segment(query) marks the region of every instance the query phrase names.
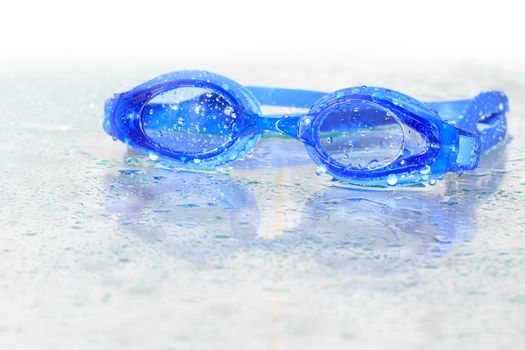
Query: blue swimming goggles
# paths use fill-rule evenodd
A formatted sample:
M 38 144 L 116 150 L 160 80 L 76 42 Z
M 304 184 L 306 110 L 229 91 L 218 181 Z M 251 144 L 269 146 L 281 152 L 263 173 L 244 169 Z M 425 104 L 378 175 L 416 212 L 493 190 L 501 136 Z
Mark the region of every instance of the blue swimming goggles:
M 480 154 L 495 146 L 505 138 L 508 101 L 503 92 L 484 92 L 471 99 L 446 102 L 422 103 L 408 96 L 389 89 L 362 86 L 340 90 L 329 94 L 323 92 L 261 87 L 244 87 L 227 78 L 206 71 L 181 71 L 160 76 L 125 93 L 117 94 L 106 102 L 104 128 L 108 134 L 149 155 L 152 160 L 162 159 L 170 162 L 176 167 L 207 169 L 240 159 L 253 148 L 265 131 L 277 132 L 294 138 L 304 143 L 309 154 L 316 164 L 318 173 L 327 173 L 340 180 L 357 185 L 377 186 L 410 185 L 427 181 L 432 185 L 447 172 L 461 173 L 476 168 Z M 304 113 L 262 115 L 261 105 L 305 109 Z

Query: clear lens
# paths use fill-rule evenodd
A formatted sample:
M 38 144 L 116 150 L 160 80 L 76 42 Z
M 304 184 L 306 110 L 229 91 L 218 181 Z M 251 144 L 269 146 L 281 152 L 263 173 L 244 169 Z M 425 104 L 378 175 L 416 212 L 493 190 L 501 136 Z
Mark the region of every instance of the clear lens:
M 320 140 L 321 146 L 326 154 L 338 163 L 349 169 L 360 170 L 372 170 L 384 167 L 396 160 L 402 151 L 404 137 L 403 128 L 395 115 L 386 109 L 376 104 L 363 101 L 350 101 L 327 113 L 320 125 Z
M 179 87 L 156 96 L 145 105 L 142 115 L 143 128 L 147 136 L 156 143 L 175 152 L 179 152 L 191 154 L 196 154 L 209 152 L 222 146 L 229 142 L 234 132 L 234 128 L 237 116 L 235 107 L 227 100 L 210 89 L 197 87 Z

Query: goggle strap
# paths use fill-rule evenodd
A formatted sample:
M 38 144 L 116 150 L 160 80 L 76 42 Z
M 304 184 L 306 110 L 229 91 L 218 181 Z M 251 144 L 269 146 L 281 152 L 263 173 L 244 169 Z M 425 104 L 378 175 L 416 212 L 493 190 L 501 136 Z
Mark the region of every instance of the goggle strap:
M 247 88 L 263 106 L 275 106 L 297 108 L 304 108 L 308 109 L 319 99 L 326 95 L 327 93 L 315 91 L 295 89 L 261 87 L 249 86 Z
M 464 100 L 441 102 L 434 102 L 426 103 L 428 106 L 436 110 L 441 118 L 456 127 L 479 135 L 480 141 L 480 152 L 483 153 L 495 146 L 504 139 L 506 132 L 506 119 L 505 114 L 508 110 L 508 99 L 504 93 L 498 91 L 482 92 L 472 99 Z

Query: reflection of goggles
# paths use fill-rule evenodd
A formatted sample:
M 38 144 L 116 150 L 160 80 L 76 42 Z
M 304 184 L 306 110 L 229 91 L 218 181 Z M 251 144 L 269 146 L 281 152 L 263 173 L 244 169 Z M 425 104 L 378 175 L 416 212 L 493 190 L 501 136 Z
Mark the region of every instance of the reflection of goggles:
M 129 91 L 115 96 L 106 103 L 106 116 L 104 127 L 109 134 L 146 153 L 154 160 L 161 157 L 177 166 L 192 168 L 207 168 L 224 164 L 239 159 L 253 148 L 264 131 L 276 131 L 302 141 L 318 168 L 319 173 L 326 172 L 340 180 L 358 185 L 379 186 L 402 184 L 409 185 L 428 180 L 432 184 L 448 171 L 461 172 L 476 168 L 480 154 L 498 144 L 505 137 L 508 106 L 507 96 L 500 92 L 485 92 L 469 100 L 424 104 L 410 97 L 388 89 L 368 87 L 349 88 L 329 94 L 311 91 L 252 87 L 246 88 L 224 77 L 201 71 L 181 71 L 160 76 Z M 262 115 L 260 105 L 305 108 L 311 108 L 307 113 L 288 115 Z
M 249 189 L 232 177 L 215 174 L 181 171 L 173 172 L 163 168 L 150 167 L 143 169 L 121 170 L 119 174 L 107 176 L 108 209 L 119 216 L 120 229 L 132 233 L 161 252 L 175 255 L 185 260 L 201 264 L 221 263 L 240 251 L 278 253 L 287 256 L 298 254 L 334 269 L 354 273 L 390 273 L 408 265 L 427 263 L 446 254 L 465 241 L 472 239 L 476 232 L 476 223 L 473 219 L 478 207 L 496 191 L 505 175 L 505 147 L 500 147 L 482 159 L 479 170 L 475 176 L 465 176 L 454 181 L 446 181 L 433 191 L 425 192 L 403 189 L 396 191 L 369 191 L 341 186 L 328 186 L 318 192 L 305 195 L 305 206 L 292 209 L 302 215 L 295 228 L 280 231 L 280 235 L 266 239 L 260 226 L 261 213 L 280 211 L 272 203 L 251 194 Z M 278 151 L 286 142 L 265 143 L 268 151 Z M 280 159 L 295 158 L 298 154 L 287 152 Z M 278 190 L 289 194 L 295 189 L 281 186 Z M 294 203 L 301 203 L 303 198 L 297 198 Z

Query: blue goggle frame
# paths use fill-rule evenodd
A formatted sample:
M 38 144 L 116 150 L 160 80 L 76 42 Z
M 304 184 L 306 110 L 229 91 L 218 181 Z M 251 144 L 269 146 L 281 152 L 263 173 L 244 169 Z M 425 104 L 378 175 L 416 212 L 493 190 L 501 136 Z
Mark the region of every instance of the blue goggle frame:
M 177 167 L 202 169 L 219 166 L 239 159 L 252 149 L 265 131 L 280 132 L 304 143 L 309 154 L 318 167 L 318 173 L 326 172 L 339 180 L 357 185 L 372 186 L 410 185 L 427 181 L 432 185 L 447 172 L 461 173 L 476 168 L 480 154 L 499 144 L 505 137 L 508 100 L 504 93 L 495 91 L 481 93 L 472 99 L 443 102 L 422 103 L 411 97 L 389 89 L 362 86 L 340 90 L 329 94 L 315 91 L 260 87 L 245 87 L 227 78 L 205 71 L 180 71 L 163 75 L 144 83 L 125 93 L 117 94 L 106 102 L 104 128 L 107 133 L 155 159 L 159 158 L 168 161 Z M 387 116 L 403 127 L 402 149 L 397 156 L 386 164 L 373 168 L 349 166 L 335 159 L 327 150 L 321 139 L 321 128 L 327 128 L 329 116 L 357 103 L 385 112 Z M 228 105 L 235 117 L 228 131 L 228 139 L 216 147 L 199 152 L 195 151 L 175 150 L 160 138 L 153 138 L 145 131 L 146 123 L 155 124 L 160 130 L 166 127 L 169 103 L 152 103 L 155 97 L 182 87 L 197 88 L 213 92 L 216 101 Z M 262 115 L 261 106 L 275 106 L 308 109 L 306 113 L 279 115 Z M 223 132 L 208 122 L 208 133 Z M 419 148 L 418 152 L 404 152 L 411 148 Z M 409 138 L 407 133 L 418 134 L 416 138 Z M 356 107 L 354 115 L 360 117 Z M 411 142 L 424 145 L 407 145 Z M 210 104 L 205 99 L 202 104 Z

